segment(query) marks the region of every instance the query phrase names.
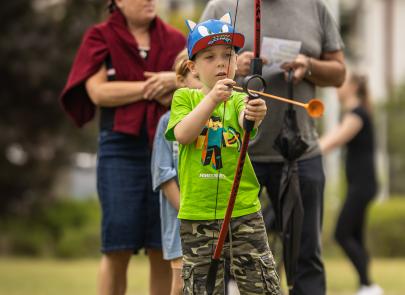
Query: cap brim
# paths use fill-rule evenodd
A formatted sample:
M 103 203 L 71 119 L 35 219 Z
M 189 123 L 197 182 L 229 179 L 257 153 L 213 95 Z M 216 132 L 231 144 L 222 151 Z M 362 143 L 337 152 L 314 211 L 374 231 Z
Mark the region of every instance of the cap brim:
M 206 36 L 200 39 L 194 46 L 191 55 L 193 56 L 198 52 L 208 47 L 215 45 L 231 45 L 237 48 L 238 50 L 244 46 L 244 43 L 245 39 L 243 35 L 239 33 L 222 33 L 218 34 L 214 34 Z

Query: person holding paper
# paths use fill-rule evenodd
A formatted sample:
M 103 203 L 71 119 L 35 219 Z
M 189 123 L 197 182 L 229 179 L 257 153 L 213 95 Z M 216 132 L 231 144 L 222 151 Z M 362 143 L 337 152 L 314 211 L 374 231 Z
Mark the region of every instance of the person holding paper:
M 263 69 L 263 76 L 267 82 L 266 92 L 281 96 L 287 96 L 286 74 L 290 68 L 294 70 L 294 91 L 296 99 L 305 102 L 314 97 L 316 86 L 330 86 L 339 87 L 345 80 L 345 67 L 342 42 L 336 22 L 322 0 L 309 0 L 305 1 L 297 0 L 284 1 L 262 0 L 262 37 L 268 37 L 301 42 L 301 47 L 297 56 L 291 61 L 286 62 L 282 66 L 283 71 L 271 71 L 266 65 Z M 298 162 L 300 186 L 304 209 L 304 219 L 299 258 L 293 294 L 300 294 L 322 295 L 326 293 L 326 284 L 324 266 L 322 261 L 320 240 L 323 214 L 323 195 L 325 182 L 320 149 L 318 143 L 318 137 L 313 120 L 308 116 L 305 110 L 296 108 L 298 124 L 303 138 L 309 147 Z M 253 164 L 260 183 L 267 188 L 270 199 L 274 199 L 278 197 L 283 158 L 273 147 L 274 141 L 281 128 L 284 114 L 287 104 L 274 100 L 266 100 L 268 111 L 256 138 L 252 141 L 249 152 Z M 254 19 L 254 5 L 252 1 L 239 1 L 239 5 L 235 25 L 239 31 L 246 36 L 245 46 L 240 52 L 237 63 L 238 69 L 236 74 L 242 77 L 250 73 L 250 62 L 253 57 Z M 217 18 L 227 12 L 235 13 L 237 1 L 227 0 L 211 0 L 207 5 L 202 15 L 201 20 Z M 265 58 L 270 66 L 273 60 Z

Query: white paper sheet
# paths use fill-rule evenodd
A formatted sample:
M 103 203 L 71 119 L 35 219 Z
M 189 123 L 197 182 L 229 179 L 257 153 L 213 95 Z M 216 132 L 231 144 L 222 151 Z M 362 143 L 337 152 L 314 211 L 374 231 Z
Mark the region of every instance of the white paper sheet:
M 293 61 L 298 55 L 300 51 L 302 43 L 301 41 L 295 41 L 283 39 L 273 38 L 267 37 L 263 37 L 261 52 L 261 55 L 267 59 L 269 63 L 263 66 L 263 71 L 273 74 L 283 72 L 283 69 L 281 69 L 281 65 L 287 62 Z

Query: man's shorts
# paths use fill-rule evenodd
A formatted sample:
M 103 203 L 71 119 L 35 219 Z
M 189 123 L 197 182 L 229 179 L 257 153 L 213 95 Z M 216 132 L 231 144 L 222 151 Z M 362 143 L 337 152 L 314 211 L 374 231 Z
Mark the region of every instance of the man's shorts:
M 241 217 L 232 218 L 229 234 L 224 246 L 221 261 L 225 259 L 229 261 L 231 273 L 236 281 L 241 294 L 268 294 L 273 295 L 280 294 L 280 288 L 279 277 L 276 272 L 274 260 L 268 244 L 267 236 L 261 212 L 258 212 Z M 184 281 L 184 285 L 183 294 L 205 294 L 207 275 L 213 253 L 215 249 L 213 242 L 217 240 L 222 220 L 216 221 L 205 221 L 181 220 L 181 232 L 183 255 L 183 269 L 182 273 Z M 223 262 L 219 267 L 215 287 L 214 294 L 224 294 L 224 286 L 223 281 L 224 271 Z
M 97 169 L 97 186 L 102 212 L 102 245 L 101 249 L 103 253 L 107 252 L 129 250 L 135 253 L 142 248 L 149 249 L 161 249 L 161 234 L 159 204 L 159 194 L 152 191 L 150 161 L 150 152 L 147 142 L 125 134 L 105 130 L 100 132 Z

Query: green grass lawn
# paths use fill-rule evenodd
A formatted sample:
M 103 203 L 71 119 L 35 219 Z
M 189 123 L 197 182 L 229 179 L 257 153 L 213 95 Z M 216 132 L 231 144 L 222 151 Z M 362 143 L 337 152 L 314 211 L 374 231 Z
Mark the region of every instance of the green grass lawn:
M 0 258 L 0 295 L 85 295 L 96 294 L 96 283 L 98 261 L 93 259 L 83 260 L 65 260 L 9 258 Z M 372 267 L 373 278 L 385 289 L 385 295 L 405 295 L 405 259 L 374 259 Z M 356 286 L 356 280 L 351 267 L 346 260 L 342 259 L 329 259 L 325 260 L 328 280 L 328 295 L 354 295 Z M 140 295 L 147 294 L 148 276 L 148 269 L 146 257 L 141 256 L 133 258 L 129 272 L 129 284 L 128 295 Z

